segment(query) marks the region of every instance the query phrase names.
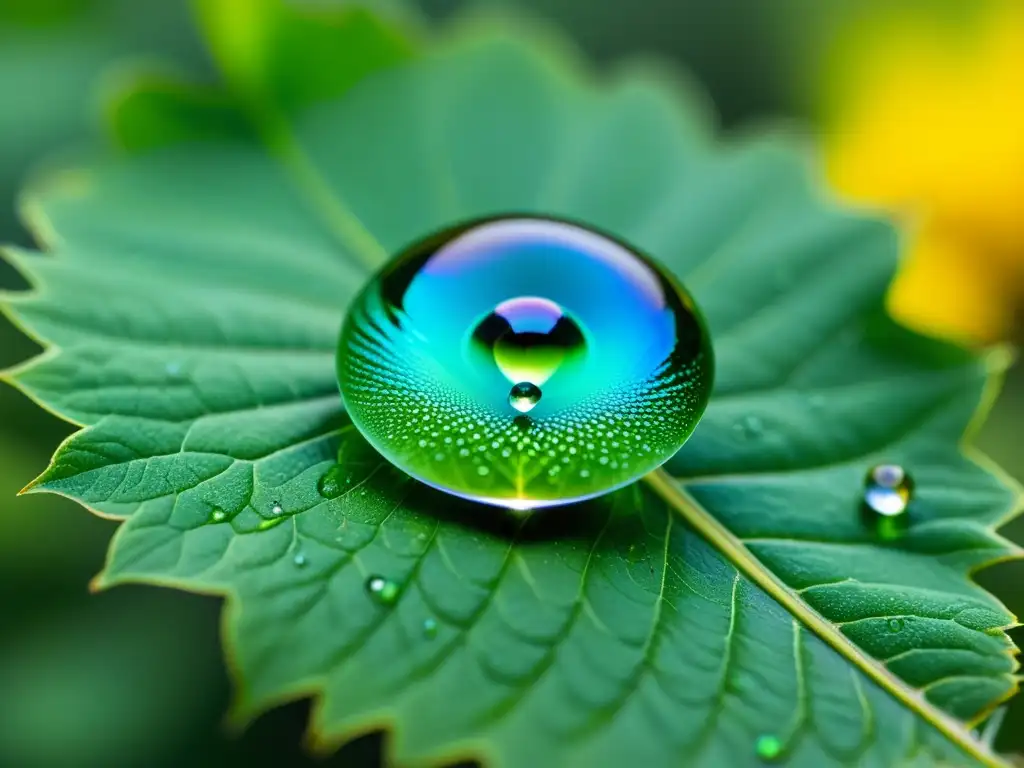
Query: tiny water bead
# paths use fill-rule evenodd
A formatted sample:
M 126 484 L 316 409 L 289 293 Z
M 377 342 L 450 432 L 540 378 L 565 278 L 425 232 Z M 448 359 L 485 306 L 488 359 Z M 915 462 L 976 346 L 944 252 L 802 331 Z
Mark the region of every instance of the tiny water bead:
M 863 498 L 865 511 L 880 536 L 884 538 L 895 538 L 901 534 L 909 522 L 908 508 L 913 494 L 913 480 L 902 466 L 891 464 L 882 464 L 872 468 L 865 479 L 864 494 Z
M 770 762 L 777 760 L 783 755 L 784 745 L 780 738 L 774 735 L 767 734 L 758 737 L 755 746 L 755 750 L 758 757 L 762 760 Z
M 706 408 L 713 377 L 713 354 L 705 324 L 688 293 L 646 256 L 609 237 L 572 223 L 546 218 L 520 216 L 475 221 L 434 234 L 402 252 L 371 280 L 351 305 L 338 344 L 338 376 L 346 410 L 361 433 L 388 460 L 418 480 L 458 496 L 520 510 L 580 501 L 623 486 L 662 464 L 682 447 Z
M 373 599 L 381 605 L 390 606 L 396 602 L 399 596 L 400 588 L 397 583 L 382 576 L 376 575 L 369 577 L 366 582 L 366 587 L 367 591 Z

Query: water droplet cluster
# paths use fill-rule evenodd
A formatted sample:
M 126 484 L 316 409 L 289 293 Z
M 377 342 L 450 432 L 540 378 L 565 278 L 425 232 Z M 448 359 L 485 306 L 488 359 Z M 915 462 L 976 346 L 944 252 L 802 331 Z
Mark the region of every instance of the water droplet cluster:
M 339 342 L 338 375 L 345 406 L 355 425 L 380 453 L 411 476 L 449 493 L 518 510 L 583 500 L 627 484 L 666 461 L 684 444 L 705 409 L 712 383 L 713 359 L 707 330 L 690 296 L 650 260 L 615 240 L 571 223 L 543 218 L 517 217 L 476 221 L 430 236 L 398 256 L 366 286 L 350 308 Z

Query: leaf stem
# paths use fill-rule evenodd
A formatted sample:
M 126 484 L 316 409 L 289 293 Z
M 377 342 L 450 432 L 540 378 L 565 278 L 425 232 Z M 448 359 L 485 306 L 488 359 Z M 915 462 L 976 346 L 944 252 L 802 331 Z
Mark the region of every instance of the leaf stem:
M 388 260 L 389 254 L 381 243 L 330 186 L 293 135 L 284 119 L 268 109 L 254 110 L 254 119 L 269 149 L 276 153 L 287 171 L 291 174 L 296 185 L 305 195 L 310 205 L 340 242 L 360 262 L 371 271 L 375 271 Z
M 1003 768 L 1008 765 L 984 744 L 975 739 L 964 725 L 929 702 L 921 692 L 910 687 L 880 662 L 866 654 L 851 641 L 833 624 L 812 608 L 762 564 L 738 538 L 704 508 L 665 469 L 658 469 L 643 478 L 654 491 L 696 531 L 715 547 L 749 579 L 785 608 L 802 624 L 817 635 L 876 684 L 929 723 L 966 753 L 992 768 Z

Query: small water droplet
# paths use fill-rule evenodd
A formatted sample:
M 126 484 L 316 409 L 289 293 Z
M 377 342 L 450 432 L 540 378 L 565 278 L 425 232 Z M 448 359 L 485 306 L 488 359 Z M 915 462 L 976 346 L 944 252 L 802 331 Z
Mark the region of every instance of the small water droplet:
M 908 509 L 913 493 L 913 480 L 901 465 L 883 464 L 872 468 L 866 477 L 863 495 L 863 507 L 880 538 L 888 539 L 896 538 L 903 533 L 909 521 Z
M 334 464 L 322 475 L 318 481 L 317 488 L 320 495 L 328 500 L 340 497 L 351 483 L 351 474 L 340 464 Z
M 368 578 L 366 582 L 366 588 L 369 594 L 381 605 L 390 606 L 396 602 L 400 592 L 399 585 L 393 581 L 379 575 L 375 575 Z
M 216 523 L 220 523 L 226 521 L 228 517 L 227 513 L 223 509 L 215 507 L 212 511 L 210 516 L 212 521 Z
M 509 403 L 513 408 L 521 413 L 526 413 L 534 408 L 543 396 L 540 388 L 530 382 L 521 382 L 514 385 L 511 389 L 508 397 Z
M 423 635 L 429 639 L 432 639 L 436 637 L 438 633 L 438 625 L 435 619 L 431 618 L 426 618 L 423 623 Z
M 271 505 L 271 513 L 274 515 L 279 515 L 283 514 L 283 508 L 279 502 L 275 501 Z
M 890 618 L 887 623 L 889 631 L 892 633 L 900 633 L 905 627 L 905 620 L 901 618 Z
M 303 567 L 308 564 L 308 560 L 303 553 L 297 553 L 293 559 L 294 564 L 299 567 Z
M 766 761 L 774 761 L 780 758 L 783 752 L 784 746 L 782 741 L 779 737 L 772 734 L 766 734 L 758 737 L 755 746 L 756 753 L 759 758 Z

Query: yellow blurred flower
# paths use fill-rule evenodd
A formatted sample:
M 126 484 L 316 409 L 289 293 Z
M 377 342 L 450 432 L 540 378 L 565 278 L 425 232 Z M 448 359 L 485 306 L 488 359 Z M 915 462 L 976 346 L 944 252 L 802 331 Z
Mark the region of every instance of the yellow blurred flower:
M 892 314 L 913 327 L 967 342 L 987 342 L 1006 336 L 1012 325 L 1016 306 L 1024 293 L 1024 3 L 1019 0 L 978 1 L 972 14 L 958 23 L 921 13 L 887 13 L 845 30 L 827 73 L 829 100 L 826 118 L 825 143 L 828 175 L 840 193 L 854 200 L 883 207 L 910 224 L 909 254 L 889 298 Z

